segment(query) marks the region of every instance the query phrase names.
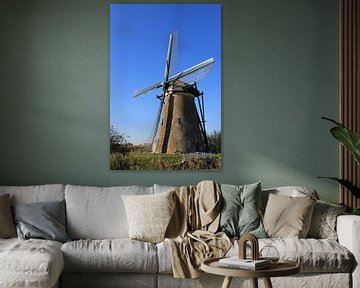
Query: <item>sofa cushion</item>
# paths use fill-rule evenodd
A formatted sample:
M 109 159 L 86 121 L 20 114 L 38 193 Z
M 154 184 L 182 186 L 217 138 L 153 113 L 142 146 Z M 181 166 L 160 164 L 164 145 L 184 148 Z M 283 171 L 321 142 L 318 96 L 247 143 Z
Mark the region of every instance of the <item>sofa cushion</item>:
M 225 232 L 230 237 L 239 237 L 244 234 L 250 233 L 259 238 L 265 238 L 266 234 L 262 224 L 259 211 L 260 205 L 261 182 L 241 186 L 224 184 L 221 185 L 222 199 L 222 204 L 219 231 Z
M 16 231 L 11 211 L 10 196 L 7 194 L 5 194 L 0 196 L 0 238 L 9 238 L 16 237 Z
M 149 243 L 135 240 L 125 239 L 106 239 L 102 240 L 81 240 L 68 242 L 63 245 L 61 249 L 63 253 L 65 262 L 65 272 L 120 272 L 143 273 L 156 273 L 158 267 L 157 262 L 157 256 L 156 245 Z
M 167 192 L 173 191 L 178 187 L 176 186 L 172 186 L 164 185 L 154 184 L 153 186 L 154 194 L 164 193 Z
M 324 239 L 329 238 L 327 239 L 337 240 L 336 223 L 337 217 L 345 212 L 347 208 L 345 205 L 341 205 L 318 200 L 315 205 L 313 213 L 310 228 L 307 237 L 312 238 L 320 239 Z
M 338 273 L 342 272 L 346 273 L 350 272 L 354 264 L 353 255 L 344 247 L 334 240 L 324 239 L 316 239 L 280 238 L 265 238 L 263 239 L 259 239 L 259 249 L 261 250 L 265 245 L 274 246 L 278 252 L 281 259 L 285 259 L 294 261 L 300 265 L 302 273 Z M 157 244 L 159 267 L 159 273 L 164 274 L 172 274 L 171 255 L 171 249 L 168 241 L 164 241 Z M 234 241 L 232 246 L 226 256 L 233 256 L 238 255 L 239 247 L 237 241 Z M 247 250 L 248 257 L 250 257 L 250 249 Z
M 70 240 L 65 231 L 65 200 L 61 201 L 54 201 L 36 202 L 27 204 L 19 203 L 14 205 L 13 208 L 14 220 L 16 224 L 17 232 L 19 238 L 26 239 L 35 238 L 51 240 L 55 240 L 61 242 L 65 242 Z
M 274 246 L 279 253 L 281 258 L 294 261 L 301 265 L 301 271 L 316 272 L 350 272 L 353 266 L 354 261 L 353 256 L 344 246 L 342 246 L 337 242 L 333 240 L 323 239 L 291 239 L 289 238 L 285 239 L 275 238 L 271 239 L 264 239 L 263 241 L 264 245 Z
M 274 246 L 278 252 L 281 259 L 285 259 L 293 261 L 300 265 L 302 273 L 327 273 L 332 272 L 336 273 L 345 272 L 350 272 L 354 264 L 354 259 L 352 254 L 343 246 L 334 240 L 326 239 L 314 239 L 310 238 L 306 239 L 294 238 L 268 238 L 264 239 L 259 239 L 259 251 L 265 246 Z M 233 246 L 229 251 L 227 255 L 232 256 L 236 255 L 238 248 L 238 244 L 236 241 Z M 273 257 L 277 255 L 269 255 Z
M 47 184 L 45 185 L 21 186 L 0 186 L 0 195 L 10 194 L 11 204 L 22 203 L 28 203 L 44 201 L 59 201 L 64 200 L 65 185 L 61 184 Z
M 264 227 L 269 237 L 281 237 L 285 238 L 292 237 L 298 237 L 305 238 L 309 229 L 313 210 L 316 200 L 308 196 L 306 197 L 292 197 L 270 194 L 269 199 L 267 204 L 263 221 Z
M 174 211 L 175 205 L 175 200 L 173 196 L 174 192 L 171 191 L 154 195 L 124 195 L 123 198 L 125 208 L 129 227 L 129 238 L 154 243 L 163 241 L 166 230 Z
M 0 239 L 0 287 L 38 287 L 53 287 L 57 281 L 63 269 L 64 265 L 63 256 L 61 252 L 61 243 L 54 241 L 36 239 L 24 240 L 16 238 L 10 239 Z
M 172 274 L 171 249 L 171 247 L 169 241 L 163 241 L 161 242 L 156 244 L 157 249 L 158 263 L 159 267 L 158 268 L 158 272 L 161 274 Z
M 122 199 L 122 195 L 140 195 L 153 193 L 153 187 L 133 186 L 103 187 L 104 188 L 87 186 L 66 185 L 65 192 L 67 223 L 67 230 L 68 236 L 72 239 L 105 239 L 128 238 L 128 227 L 124 205 Z
M 270 194 L 293 197 L 303 197 L 310 196 L 310 197 L 315 199 L 319 199 L 319 197 L 315 189 L 309 187 L 299 186 L 286 186 L 282 187 L 278 187 L 274 188 L 263 189 L 261 195 L 261 201 L 262 211 L 264 214 L 267 203 Z

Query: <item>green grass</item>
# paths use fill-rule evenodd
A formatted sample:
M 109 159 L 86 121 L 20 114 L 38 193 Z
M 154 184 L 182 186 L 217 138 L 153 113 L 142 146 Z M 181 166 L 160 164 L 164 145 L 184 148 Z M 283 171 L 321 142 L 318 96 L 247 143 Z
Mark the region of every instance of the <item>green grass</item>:
M 208 155 L 205 157 L 201 157 L 200 154 L 192 155 L 194 154 L 154 154 L 151 152 L 144 149 L 135 149 L 125 156 L 118 153 L 114 153 L 110 154 L 110 168 L 113 170 L 210 170 L 219 169 L 221 165 L 221 154 L 213 154 L 210 158 Z

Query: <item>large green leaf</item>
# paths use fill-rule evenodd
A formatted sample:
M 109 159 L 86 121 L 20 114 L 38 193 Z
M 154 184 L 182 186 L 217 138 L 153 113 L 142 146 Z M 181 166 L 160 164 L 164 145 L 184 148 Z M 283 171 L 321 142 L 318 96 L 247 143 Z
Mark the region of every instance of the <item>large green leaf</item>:
M 324 178 L 336 181 L 342 185 L 352 193 L 356 198 L 360 198 L 360 188 L 354 185 L 351 181 L 343 179 L 341 179 L 334 177 L 317 177 L 320 178 Z
M 343 125 L 331 119 L 323 117 L 323 119 L 330 121 L 336 124 L 337 126 L 332 128 L 331 131 L 330 129 L 332 135 L 346 147 L 352 154 L 359 165 L 360 165 L 360 136 L 354 132 L 349 130 Z
M 339 127 L 334 127 L 330 130 L 333 136 L 343 144 L 353 155 L 356 161 L 360 164 L 360 136 L 355 133 L 346 129 L 346 128 L 341 127 L 337 126 Z

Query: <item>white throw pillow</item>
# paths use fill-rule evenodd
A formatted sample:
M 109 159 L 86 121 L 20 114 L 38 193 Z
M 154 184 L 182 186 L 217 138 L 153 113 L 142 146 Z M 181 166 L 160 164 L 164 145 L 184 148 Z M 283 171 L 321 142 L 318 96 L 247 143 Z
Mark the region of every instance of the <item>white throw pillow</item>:
M 164 238 L 167 227 L 174 211 L 175 203 L 173 196 L 174 191 L 152 195 L 126 195 L 122 196 L 126 212 L 129 229 L 129 238 L 154 243 L 161 242 Z

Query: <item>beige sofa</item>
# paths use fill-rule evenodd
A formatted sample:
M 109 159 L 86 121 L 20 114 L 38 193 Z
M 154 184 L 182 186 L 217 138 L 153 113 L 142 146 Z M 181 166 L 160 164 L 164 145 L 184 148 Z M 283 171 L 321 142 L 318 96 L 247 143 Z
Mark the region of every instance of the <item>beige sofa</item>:
M 159 193 L 171 190 L 173 187 L 155 185 L 151 187 L 136 186 L 96 187 L 57 184 L 55 185 L 21 186 L 0 186 L 0 195 L 10 194 L 12 203 L 25 203 L 66 199 L 67 234 L 73 240 L 64 244 L 54 241 L 36 239 L 22 240 L 16 238 L 8 239 L 0 239 L 0 288 L 21 287 L 104 287 L 108 288 L 115 287 L 221 287 L 222 277 L 211 275 L 205 275 L 198 279 L 173 279 L 172 274 L 170 246 L 165 242 L 154 244 L 128 239 L 128 228 L 122 195 L 138 195 Z M 342 214 L 337 220 L 338 241 L 326 239 L 308 239 L 274 238 L 260 239 L 260 247 L 270 244 L 276 247 L 281 257 L 297 261 L 301 266 L 301 273 L 294 276 L 271 279 L 274 287 L 360 287 L 360 273 L 357 263 L 360 258 L 360 217 Z M 263 190 L 263 201 L 266 202 L 266 196 L 270 191 L 278 194 L 287 195 L 293 193 L 292 187 Z M 240 284 L 249 285 L 248 280 L 234 278 L 233 287 Z M 235 242 L 227 255 L 237 254 L 237 243 Z

